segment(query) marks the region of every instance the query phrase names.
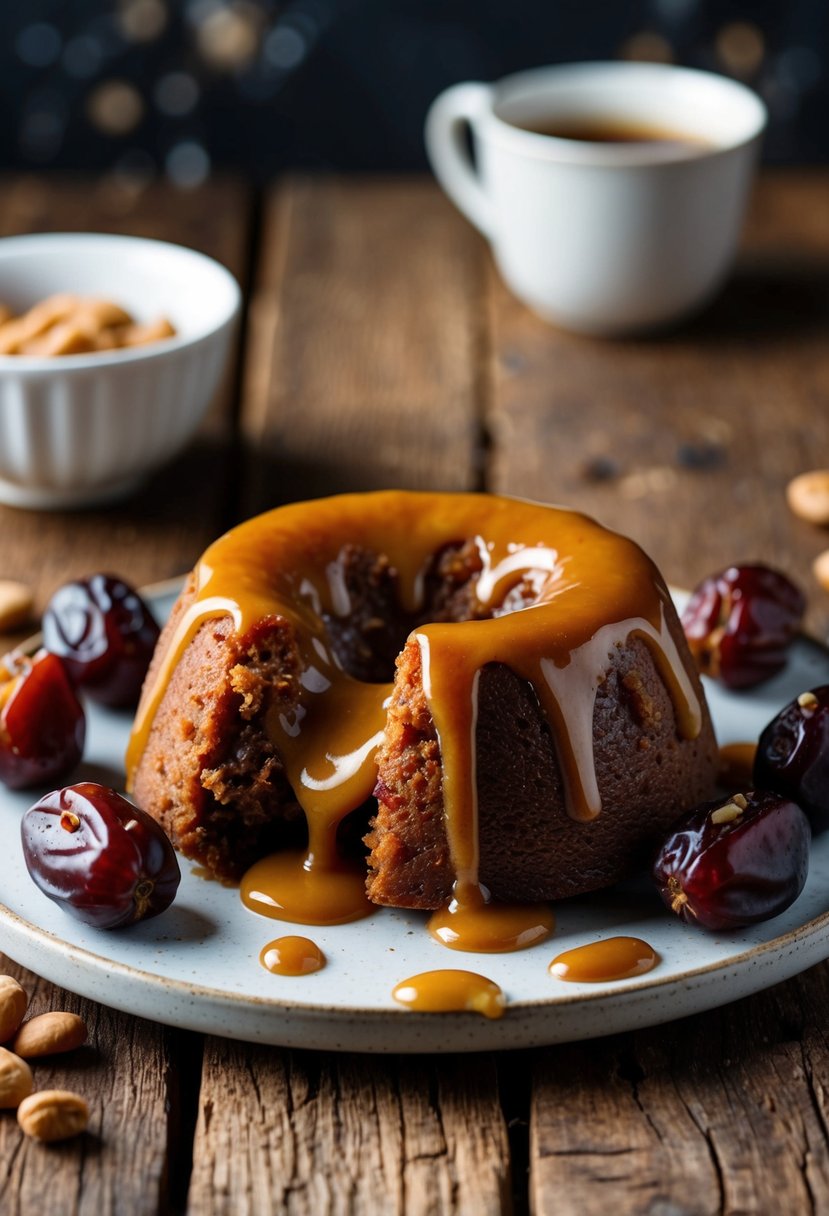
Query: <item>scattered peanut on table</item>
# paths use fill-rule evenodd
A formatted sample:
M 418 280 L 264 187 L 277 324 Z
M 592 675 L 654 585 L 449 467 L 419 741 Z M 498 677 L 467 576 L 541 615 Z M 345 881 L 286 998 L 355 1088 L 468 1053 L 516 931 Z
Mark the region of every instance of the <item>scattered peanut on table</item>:
M 28 997 L 24 989 L 12 976 L 0 975 L 0 1043 L 4 1043 L 11 1039 L 17 1032 L 24 1018 L 28 1005 Z
M 0 579 L 0 632 L 8 632 L 23 626 L 30 620 L 33 607 L 33 594 L 31 588 L 24 583 L 13 580 Z
M 816 580 L 825 591 L 829 592 L 829 549 L 822 551 L 814 561 L 812 567 Z
M 802 473 L 791 480 L 788 485 L 786 495 L 790 509 L 800 518 L 819 525 L 829 525 L 829 469 L 820 469 Z
M 27 1063 L 7 1049 L 0 1047 L 0 1109 L 14 1109 L 18 1107 L 21 1101 L 30 1095 L 33 1089 L 33 1079 L 31 1071 Z
M 802 473 L 791 480 L 786 488 L 786 498 L 791 511 L 800 518 L 816 525 L 829 526 L 829 469 L 818 469 Z M 829 592 L 829 548 L 819 554 L 813 561 L 812 568 L 816 580 L 825 591 Z
M 54 1011 L 35 1016 L 22 1024 L 12 1043 L 11 1048 L 20 1058 L 29 1059 L 71 1051 L 83 1044 L 87 1037 L 87 1029 L 83 1019 L 73 1013 Z
M 82 1017 L 66 1011 L 52 1011 L 24 1020 L 28 1005 L 28 994 L 12 976 L 0 975 L 0 1043 L 7 1043 L 12 1048 L 0 1046 L 0 1109 L 17 1109 L 17 1123 L 26 1135 L 43 1142 L 52 1142 L 78 1135 L 86 1129 L 89 1113 L 87 1104 L 83 1097 L 70 1091 L 52 1090 L 34 1092 L 34 1079 L 27 1060 L 74 1050 L 86 1041 L 87 1029 Z
M 88 1105 L 80 1095 L 64 1090 L 46 1090 L 32 1094 L 23 1100 L 18 1108 L 17 1119 L 20 1128 L 26 1135 L 43 1142 L 52 1142 L 66 1139 L 79 1134 L 87 1128 L 89 1114 Z

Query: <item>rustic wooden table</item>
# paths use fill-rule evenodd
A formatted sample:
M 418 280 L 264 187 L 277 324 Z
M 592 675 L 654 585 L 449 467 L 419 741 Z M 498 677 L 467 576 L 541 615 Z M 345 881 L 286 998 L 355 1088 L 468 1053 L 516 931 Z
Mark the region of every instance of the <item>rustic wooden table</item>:
M 189 194 L 162 186 L 14 179 L 0 189 L 0 233 L 79 228 L 130 232 L 189 243 L 224 261 L 249 293 L 238 359 L 196 445 L 131 501 L 105 510 L 60 515 L 0 509 L 0 575 L 34 583 L 39 606 L 66 577 L 112 568 L 140 584 L 179 574 L 226 525 L 280 502 L 334 491 L 392 486 L 499 491 L 572 504 L 631 534 L 652 553 L 670 580 L 685 585 L 730 560 L 761 558 L 792 572 L 810 593 L 810 628 L 826 638 L 829 600 L 811 578 L 810 563 L 829 538 L 788 514 L 782 492 L 791 474 L 829 461 L 829 175 L 768 174 L 759 186 L 737 274 L 708 313 L 678 333 L 647 341 L 600 343 L 560 334 L 532 317 L 500 286 L 483 244 L 427 180 L 289 179 L 259 199 L 235 181 L 218 181 Z M 126 1213 L 445 1213 L 670 1214 L 829 1212 L 829 1046 L 826 1028 L 829 970 L 824 964 L 757 997 L 665 1027 L 564 1047 L 486 1057 L 373 1058 L 262 1048 L 168 1029 L 65 995 L 0 955 L 0 968 L 21 976 L 36 1009 L 68 1007 L 87 1018 L 92 1045 L 66 1065 L 58 1058 L 37 1068 L 38 1085 L 79 1088 L 92 1100 L 91 1133 L 49 1150 L 20 1138 L 13 1117 L 0 1118 L 0 1211 L 6 1216 Z

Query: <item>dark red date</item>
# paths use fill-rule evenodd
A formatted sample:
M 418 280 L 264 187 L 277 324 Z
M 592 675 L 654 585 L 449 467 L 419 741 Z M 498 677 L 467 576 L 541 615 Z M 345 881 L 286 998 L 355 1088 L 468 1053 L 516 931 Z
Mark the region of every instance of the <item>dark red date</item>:
M 699 806 L 675 824 L 656 857 L 652 875 L 665 905 L 682 919 L 714 931 L 735 929 L 774 917 L 787 908 L 799 895 L 807 878 L 811 832 L 808 818 L 797 804 L 773 792 L 753 791 Z
M 21 655 L 7 656 L 0 666 L 0 780 L 10 788 L 19 789 L 48 784 L 70 772 L 81 758 L 86 728 L 84 712 L 60 658 L 41 650 L 32 658 Z
M 93 700 L 111 707 L 130 707 L 136 704 L 159 634 L 159 629 L 147 606 L 134 588 L 114 575 L 97 574 L 65 584 L 51 598 L 43 618 L 44 645 L 64 660 L 72 680 Z
M 40 890 L 75 918 L 99 928 L 117 928 L 154 916 L 165 910 L 175 898 L 181 875 L 175 852 L 161 827 L 148 815 L 113 790 L 94 783 L 82 783 L 49 793 L 24 814 L 21 830 L 24 856 L 29 873 Z
M 694 591 L 682 615 L 682 624 L 689 646 L 701 671 L 734 689 L 752 687 L 768 679 L 784 667 L 790 646 L 798 632 L 805 608 L 805 599 L 800 590 L 784 575 L 762 564 L 733 566 L 704 580 Z
M 756 783 L 793 799 L 813 818 L 813 822 L 825 827 L 829 819 L 829 686 L 822 686 L 802 694 L 783 709 L 765 728 L 760 737 L 754 763 L 754 779 Z

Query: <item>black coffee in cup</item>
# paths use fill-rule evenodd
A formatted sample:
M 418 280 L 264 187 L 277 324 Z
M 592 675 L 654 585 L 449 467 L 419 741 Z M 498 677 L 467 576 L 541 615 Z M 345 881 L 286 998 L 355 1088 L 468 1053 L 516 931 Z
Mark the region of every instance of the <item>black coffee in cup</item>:
M 582 142 L 624 144 L 658 143 L 667 145 L 697 147 L 701 150 L 711 146 L 711 141 L 692 133 L 616 116 L 593 116 L 587 117 L 569 116 L 551 117 L 536 120 L 516 122 L 511 124 L 532 132 L 561 139 L 576 140 Z

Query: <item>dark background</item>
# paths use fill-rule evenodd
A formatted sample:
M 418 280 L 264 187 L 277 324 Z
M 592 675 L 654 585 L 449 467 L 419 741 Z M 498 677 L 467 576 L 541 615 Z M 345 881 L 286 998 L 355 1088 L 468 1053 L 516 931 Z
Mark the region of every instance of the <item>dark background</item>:
M 425 166 L 421 135 L 424 113 L 431 99 L 445 86 L 461 79 L 491 79 L 523 67 L 570 60 L 620 57 L 669 61 L 716 70 L 746 81 L 764 97 L 772 116 L 764 154 L 772 162 L 809 163 L 829 161 L 829 0 L 638 0 L 634 3 L 594 0 L 88 0 L 0 0 L 0 76 L 4 121 L 0 129 L 1 167 L 95 169 L 140 178 L 166 174 L 183 187 L 197 185 L 217 167 L 239 167 L 261 181 L 285 167 L 416 170 Z

